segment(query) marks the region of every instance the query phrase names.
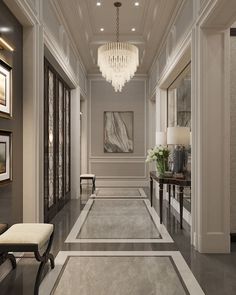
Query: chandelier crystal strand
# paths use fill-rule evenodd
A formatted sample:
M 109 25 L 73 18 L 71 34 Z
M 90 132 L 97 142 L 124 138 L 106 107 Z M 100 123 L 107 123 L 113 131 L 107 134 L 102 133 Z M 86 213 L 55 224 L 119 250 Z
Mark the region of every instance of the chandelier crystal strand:
M 119 91 L 121 92 L 123 87 L 134 75 L 136 71 L 139 64 L 139 57 L 138 48 L 130 43 L 126 42 L 119 42 L 119 8 L 122 4 L 118 2 L 113 3 L 117 9 L 117 19 L 116 42 L 110 42 L 103 45 L 98 48 L 98 65 L 103 76 L 107 81 L 111 83 L 114 88 L 116 92 Z

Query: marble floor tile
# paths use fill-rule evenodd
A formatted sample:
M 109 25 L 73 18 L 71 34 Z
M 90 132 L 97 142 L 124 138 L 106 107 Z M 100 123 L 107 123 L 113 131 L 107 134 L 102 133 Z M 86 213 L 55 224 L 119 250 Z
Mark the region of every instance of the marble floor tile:
M 67 243 L 102 242 L 108 243 L 115 242 L 135 242 L 139 243 L 146 242 L 173 242 L 173 241 L 166 230 L 163 225 L 160 225 L 158 216 L 150 206 L 148 200 L 120 199 L 98 199 L 92 200 L 90 199 L 87 203 L 78 219 L 66 240 Z
M 147 198 L 147 197 L 143 189 L 141 188 L 97 188 L 95 194 L 92 195 L 92 197 L 98 198 Z
M 169 295 L 182 295 L 186 294 L 197 295 L 202 295 L 204 294 L 179 251 L 154 252 L 81 252 L 60 252 L 56 259 L 56 268 L 47 275 L 40 288 L 40 294 L 49 294 L 53 290 L 51 294 L 60 295 L 65 294 L 69 295 L 75 294 L 75 289 L 78 294 L 89 295 L 103 295 L 107 294 L 118 295 L 150 295 L 154 294 Z
M 220 254 L 202 254 L 194 250 L 191 245 L 190 226 L 184 221 L 184 229 L 180 228 L 178 213 L 164 201 L 163 219 L 164 225 L 160 225 L 158 216 L 155 212 L 159 212 L 159 201 L 154 197 L 152 209 L 148 200 L 143 200 L 146 204 L 149 212 L 156 224 L 161 235 L 162 239 L 156 239 L 156 243 L 151 240 L 144 242 L 146 240 L 114 240 L 109 243 L 109 239 L 99 240 L 94 239 L 95 243 L 85 239 L 83 243 L 77 241 L 78 230 L 86 219 L 88 213 L 93 200 L 89 199 L 92 193 L 92 187 L 83 187 L 83 196 L 79 199 L 72 199 L 55 217 L 52 222 L 55 226 L 55 231 L 52 252 L 56 257 L 56 267 L 53 271 L 49 271 L 49 264 L 45 270 L 46 279 L 42 282 L 41 295 L 46 295 L 50 293 L 65 263 L 66 259 L 70 256 L 96 256 L 122 256 L 126 255 L 131 256 L 130 251 L 133 255 L 158 256 L 163 255 L 164 257 L 171 256 L 174 262 L 173 266 L 176 269 L 182 283 L 183 281 L 190 294 L 203 294 L 196 286 L 196 278 L 206 295 L 235 295 L 236 285 L 236 243 L 231 243 L 231 253 L 226 255 Z M 0 284 L 0 295 L 33 295 L 35 279 L 39 264 L 35 259 L 24 258 L 19 261 L 16 269 L 11 271 Z M 167 242 L 169 235 L 166 230 L 167 229 L 173 239 L 172 243 Z M 149 196 L 149 188 L 143 188 L 147 196 Z M 70 242 L 64 243 L 69 234 Z M 146 290 L 143 290 L 142 295 L 147 295 Z M 79 282 L 80 278 L 78 275 L 74 275 Z M 181 251 L 182 256 L 176 252 Z M 185 268 L 187 263 L 190 268 Z M 78 294 L 77 290 L 72 294 Z M 160 292 L 154 294 L 163 295 Z M 108 295 L 104 291 L 103 295 Z M 89 276 L 89 270 L 86 275 Z M 142 201 L 141 197 L 138 201 Z M 88 204 L 84 205 L 88 200 Z M 81 225 L 78 224 L 82 221 Z

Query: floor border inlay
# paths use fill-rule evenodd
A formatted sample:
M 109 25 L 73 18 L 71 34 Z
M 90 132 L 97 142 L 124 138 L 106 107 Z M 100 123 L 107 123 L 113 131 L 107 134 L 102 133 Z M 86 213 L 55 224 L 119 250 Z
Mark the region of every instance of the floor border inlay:
M 161 238 L 155 239 L 156 238 L 150 239 L 118 239 L 78 239 L 77 236 L 87 218 L 94 201 L 98 202 L 101 201 L 108 201 L 108 199 L 101 199 L 98 198 L 94 199 L 89 199 L 77 220 L 71 230 L 68 236 L 65 241 L 65 243 L 175 243 L 171 237 L 163 224 L 160 224 L 160 219 L 156 212 L 154 208 L 150 206 L 150 201 L 145 199 L 138 199 L 145 204 L 152 221 L 161 235 Z M 114 201 L 121 200 L 125 200 L 123 199 L 114 199 Z
M 134 196 L 128 196 L 130 195 L 124 196 L 118 196 L 112 195 L 114 196 L 110 196 L 104 195 L 106 196 L 93 194 L 89 197 L 91 198 L 98 199 L 117 199 L 115 198 L 122 199 L 143 199 L 141 198 L 147 199 L 147 196 L 142 188 L 134 188 L 137 189 L 139 191 L 140 195 Z M 98 188 L 98 190 L 101 189 L 105 189 L 103 188 Z
M 40 288 L 39 295 L 49 295 L 57 285 L 56 284 L 61 279 L 63 269 L 65 268 L 65 264 L 68 258 L 73 257 L 170 257 L 176 272 L 179 277 L 181 283 L 187 294 L 196 295 L 204 295 L 204 293 L 190 269 L 179 251 L 60 251 L 57 256 L 55 260 L 55 269 L 49 272 L 41 284 Z

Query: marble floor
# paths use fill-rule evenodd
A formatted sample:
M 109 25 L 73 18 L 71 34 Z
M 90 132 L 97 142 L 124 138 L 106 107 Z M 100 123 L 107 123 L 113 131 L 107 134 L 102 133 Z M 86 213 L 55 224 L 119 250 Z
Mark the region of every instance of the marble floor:
M 90 198 L 91 191 L 85 191 L 80 200 L 71 200 L 52 221 L 55 225 L 55 236 L 52 251 L 56 258 L 56 267 L 53 271 L 45 272 L 45 276 L 40 289 L 40 295 L 53 294 L 64 294 L 101 295 L 111 294 L 118 295 L 122 294 L 141 295 L 157 294 L 170 295 L 174 294 L 219 295 L 225 294 L 232 295 L 236 293 L 236 247 L 232 243 L 232 253 L 227 255 L 212 255 L 200 254 L 193 249 L 190 244 L 189 224 L 184 223 L 184 230 L 180 229 L 178 217 L 173 208 L 169 208 L 168 203 L 164 202 L 164 225 L 160 227 L 157 214 L 158 210 L 158 202 L 154 198 L 154 209 L 148 210 L 148 200 L 139 196 L 134 196 L 139 190 L 127 192 L 122 200 L 121 190 L 117 189 L 113 192 L 106 190 L 98 197 Z M 90 233 L 94 234 L 95 226 L 94 221 L 91 221 L 93 231 L 89 231 L 91 225 L 86 223 L 89 219 L 89 212 L 93 212 L 89 204 L 94 204 L 95 216 L 108 218 L 106 212 L 117 202 L 122 217 L 124 204 L 130 204 L 131 201 L 146 216 L 144 228 L 149 224 L 155 234 L 160 234 L 159 241 L 163 239 L 163 229 L 173 241 L 166 241 L 159 243 L 151 241 L 143 242 L 138 239 L 134 239 L 130 241 L 119 239 L 115 242 L 108 242 L 111 237 L 108 233 L 106 238 L 92 242 L 86 238 L 91 238 Z M 11 294 L 24 295 L 33 294 L 34 283 L 38 267 L 38 263 L 33 259 L 24 257 L 18 264 L 16 270 L 11 271 L 0 284 L 0 294 L 13 295 Z M 68 237 L 77 240 L 84 227 L 84 243 L 68 241 Z M 149 198 L 149 188 L 144 188 L 145 193 Z M 117 228 L 117 234 L 123 234 L 121 229 Z M 96 233 L 100 239 L 102 231 Z M 133 231 L 128 229 L 125 233 L 130 233 Z M 130 222 L 129 227 L 135 225 Z M 99 226 L 105 226 L 101 222 Z M 131 197 L 127 198 L 130 193 Z
M 104 199 L 88 200 L 78 219 L 72 229 L 65 242 L 68 243 L 83 243 L 87 242 L 94 243 L 100 242 L 107 243 L 127 242 L 146 243 L 154 243 L 173 242 L 164 226 L 160 225 L 159 218 L 155 211 L 150 207 L 150 203 L 148 200 L 126 199 L 109 199 Z
M 143 189 L 141 188 L 97 188 L 95 194 L 91 196 L 93 197 L 112 198 L 121 198 L 119 197 L 126 198 L 146 198 L 146 195 Z
M 48 274 L 41 285 L 40 294 L 66 294 L 73 295 L 76 289 L 79 294 L 91 294 L 102 295 L 106 294 L 121 295 L 150 295 L 154 294 L 169 295 L 182 295 L 186 294 L 199 295 L 204 294 L 179 251 L 163 251 L 121 252 L 117 251 L 109 252 L 104 251 L 82 252 L 62 252 L 58 254 L 56 261 L 56 269 Z

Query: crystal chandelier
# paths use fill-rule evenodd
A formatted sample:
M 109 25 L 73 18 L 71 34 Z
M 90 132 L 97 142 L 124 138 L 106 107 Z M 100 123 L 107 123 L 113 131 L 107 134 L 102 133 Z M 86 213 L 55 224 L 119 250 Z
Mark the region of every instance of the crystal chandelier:
M 117 17 L 117 21 L 116 42 L 110 42 L 103 45 L 98 48 L 98 65 L 103 76 L 107 81 L 111 83 L 114 88 L 116 92 L 119 91 L 121 92 L 123 87 L 134 75 L 136 71 L 139 64 L 139 56 L 137 47 L 127 42 L 119 42 L 119 8 L 123 5 L 119 2 L 115 2 L 114 5 L 116 7 Z

